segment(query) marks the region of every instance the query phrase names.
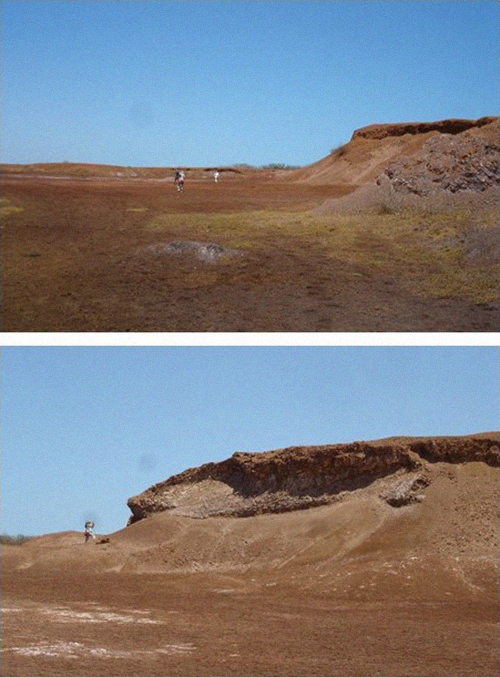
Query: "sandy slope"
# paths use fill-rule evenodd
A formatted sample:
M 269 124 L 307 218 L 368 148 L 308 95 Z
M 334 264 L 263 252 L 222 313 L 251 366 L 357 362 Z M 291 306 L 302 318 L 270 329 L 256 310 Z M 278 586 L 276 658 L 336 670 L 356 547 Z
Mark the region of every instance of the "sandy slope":
M 109 536 L 110 543 L 84 545 L 82 535 L 77 532 L 58 533 L 37 538 L 20 547 L 10 547 L 4 551 L 4 561 L 21 570 L 50 566 L 52 570 L 70 567 L 84 571 L 164 572 L 260 572 L 264 575 L 285 574 L 293 578 L 299 577 L 312 586 L 330 587 L 347 565 L 352 575 L 372 576 L 391 563 L 419 568 L 430 562 L 465 592 L 477 585 L 476 594 L 491 595 L 498 561 L 498 469 L 479 462 L 462 464 L 435 463 L 431 468 L 432 482 L 423 489 L 422 501 L 402 507 L 392 507 L 383 498 L 397 486 L 411 481 L 412 473 L 402 472 L 375 481 L 366 488 L 342 493 L 334 504 L 279 514 L 266 514 L 245 518 L 231 517 L 194 519 L 165 512 L 154 515 Z M 375 579 L 385 595 L 385 583 L 378 573 Z M 437 594 L 425 584 L 419 595 Z M 411 586 L 418 586 L 422 580 L 411 578 Z M 479 571 L 485 577 L 481 584 Z
M 358 188 L 346 197 L 329 199 L 315 209 L 315 213 L 322 214 L 354 211 L 379 210 L 382 206 L 393 211 L 408 208 L 435 210 L 461 209 L 476 212 L 480 210 L 499 210 L 499 118 L 482 118 L 476 121 L 447 120 L 430 123 L 417 123 L 386 125 L 375 125 L 355 131 L 349 142 L 315 163 L 289 174 L 290 179 L 315 183 L 334 182 L 338 184 L 345 182 Z
M 20 546 L 2 548 L 3 636 L 2 675 L 192 675 L 498 675 L 499 469 L 482 462 L 452 463 L 430 463 L 431 482 L 423 490 L 422 501 L 394 508 L 384 499 L 415 474 L 398 471 L 363 488 L 344 493 L 332 504 L 287 513 L 199 519 L 163 512 L 109 535 L 110 543 L 84 545 L 81 532 L 52 533 Z
M 431 139 L 444 139 L 447 146 L 453 145 L 465 138 L 475 138 L 484 139 L 487 144 L 498 142 L 498 118 L 482 118 L 476 121 L 445 120 L 432 123 L 417 123 L 373 125 L 355 131 L 348 143 L 334 150 L 327 156 L 312 164 L 288 174 L 289 179 L 323 183 L 348 183 L 360 186 L 372 181 L 381 174 L 389 164 L 407 159 L 418 154 Z

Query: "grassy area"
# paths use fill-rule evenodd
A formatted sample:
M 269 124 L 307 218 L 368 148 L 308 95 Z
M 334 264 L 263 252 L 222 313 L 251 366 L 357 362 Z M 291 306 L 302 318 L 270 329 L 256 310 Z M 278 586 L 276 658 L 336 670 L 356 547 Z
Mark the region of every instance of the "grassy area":
M 12 204 L 11 200 L 4 198 L 0 198 L 0 218 L 4 218 L 23 211 L 23 207 L 16 205 Z
M 158 214 L 148 225 L 149 229 L 165 234 L 182 230 L 187 236 L 197 240 L 213 241 L 242 250 L 257 249 L 270 239 L 291 238 L 328 256 L 376 274 L 396 278 L 400 284 L 414 294 L 433 298 L 456 296 L 478 303 L 485 303 L 497 300 L 499 296 L 499 239 L 496 213 L 483 213 L 475 215 L 465 211 L 454 211 L 435 213 L 413 210 L 397 212 L 381 208 L 380 213 L 317 215 L 286 211 L 265 211 L 221 214 Z

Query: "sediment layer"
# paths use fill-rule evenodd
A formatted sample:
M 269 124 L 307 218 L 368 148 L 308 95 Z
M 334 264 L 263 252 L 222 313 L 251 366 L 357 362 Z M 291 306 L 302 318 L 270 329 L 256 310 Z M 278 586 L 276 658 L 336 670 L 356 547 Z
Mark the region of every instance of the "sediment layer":
M 199 518 L 217 515 L 246 516 L 268 512 L 282 512 L 307 508 L 332 502 L 343 492 L 363 488 L 383 477 L 400 473 L 413 473 L 411 481 L 404 483 L 407 488 L 405 496 L 392 498 L 394 505 L 412 502 L 417 490 L 428 483 L 426 468 L 428 464 L 481 462 L 497 468 L 500 464 L 499 438 L 497 432 L 463 437 L 393 438 L 372 442 L 357 442 L 349 444 L 292 447 L 261 453 L 236 453 L 222 462 L 205 464 L 182 472 L 154 485 L 138 495 L 130 498 L 127 503 L 132 513 L 130 524 L 155 513 L 170 510 L 186 515 Z

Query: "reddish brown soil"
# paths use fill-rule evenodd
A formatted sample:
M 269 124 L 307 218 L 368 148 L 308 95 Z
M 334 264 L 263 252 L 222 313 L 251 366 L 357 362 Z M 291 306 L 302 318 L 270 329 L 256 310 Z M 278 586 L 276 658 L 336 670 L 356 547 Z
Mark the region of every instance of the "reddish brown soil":
M 332 151 L 330 155 L 310 165 L 288 173 L 288 178 L 294 180 L 299 179 L 315 183 L 349 183 L 363 185 L 383 174 L 388 165 L 419 155 L 420 151 L 432 139 L 444 139 L 441 174 L 445 178 L 451 166 L 449 164 L 450 158 L 444 157 L 456 148 L 460 159 L 464 164 L 462 170 L 464 174 L 471 168 L 465 166 L 468 162 L 476 160 L 481 161 L 491 150 L 496 156 L 496 167 L 498 167 L 499 118 L 482 118 L 476 121 L 466 120 L 443 120 L 439 122 L 374 125 L 356 130 L 348 143 Z M 468 146 L 475 140 L 478 144 L 472 152 Z M 429 178 L 434 179 L 440 175 L 430 171 Z M 491 181 L 497 185 L 497 180 Z M 458 164 L 454 158 L 453 163 Z
M 334 258 L 296 237 L 274 236 L 264 229 L 256 246 L 230 266 L 208 266 L 190 257 L 148 257 L 137 254 L 146 246 L 177 240 L 205 240 L 203 232 L 193 239 L 193 229 L 183 225 L 160 234 L 147 227 L 154 215 L 170 213 L 220 213 L 276 209 L 292 210 L 313 208 L 328 199 L 352 192 L 354 186 L 299 183 L 265 178 L 239 178 L 215 184 L 206 180 L 188 181 L 185 194 L 177 195 L 171 181 L 25 178 L 6 176 L 3 181 L 3 196 L 12 206 L 22 205 L 23 211 L 5 219 L 3 234 L 3 308 L 1 330 L 7 332 L 58 331 L 180 331 L 270 331 L 493 331 L 497 324 L 497 305 L 473 303 L 459 298 L 426 298 L 414 296 L 393 279 Z M 224 236 L 214 244 L 225 246 Z
M 481 462 L 429 464 L 430 479 L 421 501 L 396 509 L 380 497 L 406 474 L 379 479 L 362 489 L 344 493 L 335 504 L 288 513 L 259 515 L 247 518 L 225 517 L 193 519 L 164 511 L 113 534 L 105 544 L 83 543 L 83 534 L 68 532 L 40 537 L 21 546 L 7 546 L 2 549 L 3 646 L 2 676 L 97 676 L 214 675 L 447 676 L 451 675 L 488 677 L 499 674 L 498 635 L 499 616 L 498 599 L 498 469 Z
M 233 676 L 238 675 L 384 675 L 459 675 L 490 676 L 499 673 L 496 653 L 498 613 L 495 603 L 470 600 L 416 602 L 411 596 L 407 599 L 359 600 L 336 594 L 316 595 L 264 580 L 247 581 L 238 577 L 194 575 L 190 577 L 155 575 L 131 576 L 114 574 L 79 575 L 47 573 L 43 578 L 26 573 L 4 583 L 8 590 L 4 646 L 26 647 L 24 655 L 4 651 L 1 674 L 7 676 L 108 675 L 112 676 L 201 675 Z

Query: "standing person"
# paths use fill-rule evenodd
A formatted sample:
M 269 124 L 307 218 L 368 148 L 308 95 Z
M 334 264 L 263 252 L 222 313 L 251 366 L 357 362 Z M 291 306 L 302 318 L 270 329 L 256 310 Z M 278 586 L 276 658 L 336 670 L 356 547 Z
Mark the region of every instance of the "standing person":
M 92 521 L 87 521 L 85 524 L 85 530 L 84 534 L 85 538 L 85 542 L 86 544 L 91 537 L 94 541 L 95 539 L 95 535 L 93 532 L 94 526 L 95 528 L 95 523 Z
M 174 183 L 176 184 L 177 190 L 179 192 L 183 192 L 184 188 L 185 174 L 183 171 L 179 170 L 178 169 L 175 175 Z
M 217 170 L 215 170 L 213 174 L 213 177 L 216 184 L 218 181 L 219 175 L 219 171 Z

